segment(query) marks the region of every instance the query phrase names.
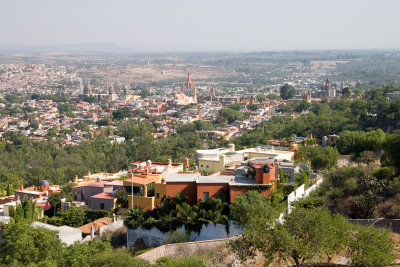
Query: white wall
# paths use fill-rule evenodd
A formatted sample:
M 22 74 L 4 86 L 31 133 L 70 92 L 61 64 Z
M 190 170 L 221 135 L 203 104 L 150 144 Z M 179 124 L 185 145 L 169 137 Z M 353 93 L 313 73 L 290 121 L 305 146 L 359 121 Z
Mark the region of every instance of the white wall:
M 122 220 L 118 220 L 114 222 L 113 222 L 110 224 L 100 227 L 99 232 L 100 237 L 102 236 L 103 232 L 107 231 L 111 231 L 112 232 L 122 227 L 124 227 L 124 221 Z

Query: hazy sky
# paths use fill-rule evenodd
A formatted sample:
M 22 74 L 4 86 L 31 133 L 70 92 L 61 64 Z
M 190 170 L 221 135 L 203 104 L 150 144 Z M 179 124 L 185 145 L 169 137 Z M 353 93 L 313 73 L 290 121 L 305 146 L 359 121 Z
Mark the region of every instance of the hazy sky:
M 0 45 L 11 44 L 42 45 L 106 42 L 114 43 L 124 47 L 161 51 L 232 51 L 304 49 L 371 49 L 400 48 L 400 0 L 394 0 L 136 0 L 63 0 L 0 0 Z

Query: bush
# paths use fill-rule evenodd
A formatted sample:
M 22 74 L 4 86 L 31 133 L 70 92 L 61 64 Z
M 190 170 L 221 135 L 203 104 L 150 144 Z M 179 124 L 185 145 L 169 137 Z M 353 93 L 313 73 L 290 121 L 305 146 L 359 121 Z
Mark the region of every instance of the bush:
M 192 257 L 178 258 L 164 257 L 157 259 L 155 266 L 156 267 L 194 267 L 192 266 L 201 267 L 206 267 L 207 265 L 207 261 L 205 257 L 194 256 L 190 256 Z
M 164 244 L 180 243 L 189 242 L 190 240 L 188 233 L 179 231 L 170 231 L 164 239 Z
M 298 208 L 313 209 L 317 207 L 321 207 L 324 203 L 325 202 L 325 198 L 323 197 L 309 197 L 307 198 L 301 199 L 297 201 L 294 203 L 294 207 Z
M 293 184 L 281 184 L 280 183 L 279 188 L 282 189 L 283 194 L 286 196 L 288 195 L 295 190 L 296 186 Z
M 136 258 L 132 257 L 129 251 L 125 249 L 116 249 L 116 250 L 98 255 L 92 260 L 91 261 L 91 266 L 94 267 L 106 267 L 110 266 L 127 267 L 135 266 L 139 267 L 151 267 L 152 265 L 146 261 Z

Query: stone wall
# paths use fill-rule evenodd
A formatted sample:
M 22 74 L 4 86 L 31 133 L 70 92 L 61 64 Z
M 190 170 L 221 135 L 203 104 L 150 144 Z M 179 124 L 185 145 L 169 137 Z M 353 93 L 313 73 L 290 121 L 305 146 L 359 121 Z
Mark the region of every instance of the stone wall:
M 190 232 L 190 241 L 198 241 L 211 240 L 231 237 L 239 235 L 242 233 L 242 228 L 237 222 L 230 221 L 229 226 L 229 233 L 227 233 L 225 225 L 219 224 L 210 223 L 207 225 L 203 225 L 203 226 L 199 233 L 195 232 Z M 149 230 L 143 229 L 140 227 L 134 230 L 130 229 L 127 229 L 127 246 L 128 248 L 134 245 L 137 240 L 141 238 L 146 245 L 150 247 L 153 246 L 158 246 L 164 244 L 164 239 L 168 233 L 164 233 L 154 227 Z M 177 228 L 177 231 L 184 232 L 185 230 L 184 226 Z
M 400 233 L 400 219 L 391 219 L 382 218 L 378 219 L 349 219 L 349 222 L 353 223 L 357 223 L 361 225 L 368 226 L 374 226 L 378 228 L 385 228 L 391 230 L 391 231 L 396 233 Z

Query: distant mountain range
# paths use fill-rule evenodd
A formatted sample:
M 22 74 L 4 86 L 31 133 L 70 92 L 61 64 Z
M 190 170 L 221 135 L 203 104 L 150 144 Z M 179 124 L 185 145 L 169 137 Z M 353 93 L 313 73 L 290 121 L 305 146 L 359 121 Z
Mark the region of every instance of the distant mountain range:
M 142 51 L 138 49 L 133 49 L 122 47 L 118 45 L 111 43 L 77 43 L 79 44 L 55 45 L 46 45 L 42 46 L 30 45 L 0 45 L 0 55 L 23 54 L 49 53 L 61 52 L 92 53 L 137 53 Z

